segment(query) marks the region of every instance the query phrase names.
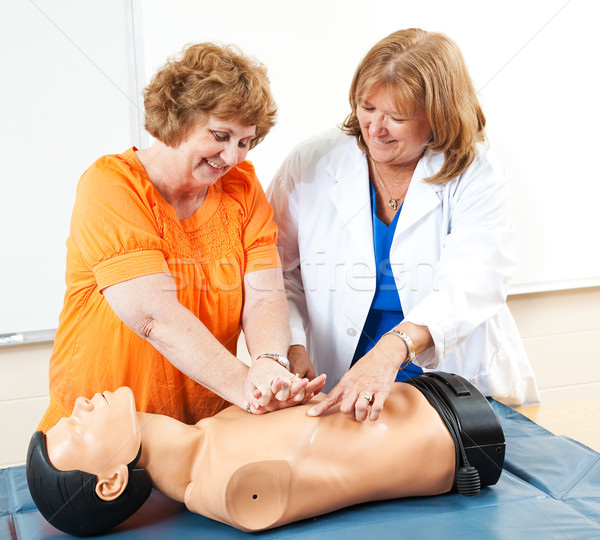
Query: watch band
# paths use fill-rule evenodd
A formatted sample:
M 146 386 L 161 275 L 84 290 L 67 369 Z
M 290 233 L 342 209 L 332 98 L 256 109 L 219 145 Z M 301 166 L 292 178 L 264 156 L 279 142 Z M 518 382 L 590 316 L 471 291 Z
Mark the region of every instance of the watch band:
M 286 356 L 276 353 L 262 353 L 257 356 L 256 360 L 257 360 L 262 357 L 264 357 L 269 358 L 274 360 L 284 367 L 289 371 L 290 371 L 290 365 L 289 361 Z
M 398 337 L 403 340 L 406 345 L 408 353 L 406 362 L 400 365 L 400 369 L 404 369 L 413 362 L 416 356 L 416 352 L 412 340 L 408 335 L 401 331 L 393 329 L 384 334 L 384 336 L 388 334 L 394 335 Z

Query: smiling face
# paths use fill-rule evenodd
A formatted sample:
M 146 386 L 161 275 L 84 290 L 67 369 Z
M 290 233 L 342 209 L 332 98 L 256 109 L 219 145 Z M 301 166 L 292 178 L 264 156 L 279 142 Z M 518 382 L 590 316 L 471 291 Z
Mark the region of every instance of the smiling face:
M 184 139 L 176 148 L 180 153 L 179 160 L 182 170 L 182 177 L 189 183 L 198 187 L 212 185 L 222 176 L 246 158 L 251 142 L 256 135 L 256 126 L 249 126 L 241 124 L 233 120 L 221 120 L 209 115 L 205 122 L 199 122 L 190 129 Z
M 54 467 L 60 470 L 79 470 L 98 475 L 110 470 L 116 465 L 128 464 L 136 458 L 141 442 L 133 393 L 128 387 L 121 387 L 117 391 L 97 394 L 90 400 L 81 397 L 76 400 L 72 415 L 62 419 L 46 433 L 46 440 L 48 456 Z
M 371 90 L 359 101 L 356 113 L 359 121 L 362 135 L 372 159 L 381 165 L 389 167 L 399 166 L 407 168 L 414 168 L 424 152 L 432 134 L 432 130 L 424 110 L 420 108 L 410 112 L 399 110 L 388 92 L 375 90 Z

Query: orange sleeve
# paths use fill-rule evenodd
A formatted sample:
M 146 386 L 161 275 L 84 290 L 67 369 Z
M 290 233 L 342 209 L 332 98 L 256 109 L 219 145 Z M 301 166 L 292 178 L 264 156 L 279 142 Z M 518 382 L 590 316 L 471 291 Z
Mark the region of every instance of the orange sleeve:
M 36 428 L 44 433 L 45 433 L 55 425 L 61 418 L 70 416 L 71 413 L 62 405 L 62 403 L 51 394 L 50 397 L 50 404 L 44 416 Z
M 281 266 L 277 248 L 277 238 L 278 230 L 273 218 L 273 211 L 259 182 L 251 163 L 246 161 L 238 165 L 235 170 L 237 175 L 243 182 L 236 184 L 236 189 L 243 189 L 243 193 L 237 194 L 243 197 L 242 205 L 245 209 L 242 243 L 244 248 L 246 273 L 258 270 Z
M 153 212 L 154 202 L 151 186 L 117 156 L 104 156 L 85 172 L 78 185 L 76 201 L 71 222 L 70 241 L 76 245 L 84 262 L 93 272 L 100 290 L 116 283 L 141 276 L 168 271 L 164 253 L 166 249 L 159 233 L 156 219 Z

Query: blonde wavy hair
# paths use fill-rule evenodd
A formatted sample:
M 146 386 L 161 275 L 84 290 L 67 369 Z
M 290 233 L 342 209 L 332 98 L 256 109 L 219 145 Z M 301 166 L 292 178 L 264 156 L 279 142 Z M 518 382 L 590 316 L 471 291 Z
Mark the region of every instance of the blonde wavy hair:
M 419 108 L 424 109 L 433 132 L 428 147 L 437 152 L 443 152 L 445 157 L 441 170 L 425 181 L 435 184 L 444 184 L 460 175 L 473 161 L 477 153 L 475 144 L 485 140 L 485 118 L 478 101 L 475 90 L 462 55 L 457 45 L 445 35 L 418 29 L 407 29 L 392 33 L 374 46 L 363 59 L 356 70 L 349 93 L 351 112 L 342 125 L 344 131 L 356 137 L 360 148 L 368 155 L 368 150 L 362 136 L 356 112 L 361 100 L 372 90 L 383 90 L 391 95 L 399 111 L 410 113 Z
M 199 121 L 205 121 L 210 114 L 221 120 L 235 120 L 247 126 L 256 126 L 256 135 L 250 143 L 251 149 L 261 142 L 275 124 L 277 108 L 271 92 L 266 68 L 263 64 L 246 56 L 234 45 L 221 46 L 213 43 L 200 43 L 186 46 L 179 58 L 171 58 L 155 75 L 144 91 L 145 128 L 153 137 L 170 146 L 175 146 L 183 140 L 188 130 Z

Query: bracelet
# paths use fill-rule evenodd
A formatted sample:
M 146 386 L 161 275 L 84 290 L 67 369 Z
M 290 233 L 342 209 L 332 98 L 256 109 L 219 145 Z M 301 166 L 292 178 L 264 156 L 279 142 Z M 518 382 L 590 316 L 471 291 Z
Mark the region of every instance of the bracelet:
M 262 357 L 270 358 L 270 359 L 274 360 L 284 367 L 290 372 L 290 365 L 289 361 L 287 357 L 283 355 L 275 353 L 263 353 L 258 355 L 255 361 Z
M 405 333 L 395 329 L 392 329 L 383 335 L 391 334 L 396 336 L 403 340 L 407 348 L 408 353 L 407 358 L 407 362 L 400 365 L 399 370 L 405 369 L 409 365 L 413 362 L 416 356 L 416 352 L 411 338 Z

